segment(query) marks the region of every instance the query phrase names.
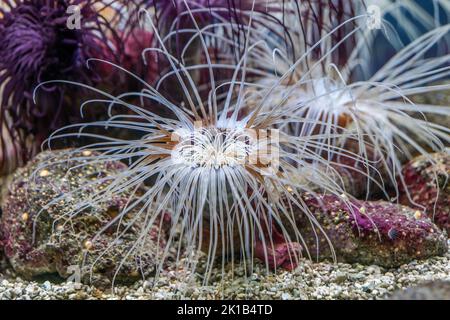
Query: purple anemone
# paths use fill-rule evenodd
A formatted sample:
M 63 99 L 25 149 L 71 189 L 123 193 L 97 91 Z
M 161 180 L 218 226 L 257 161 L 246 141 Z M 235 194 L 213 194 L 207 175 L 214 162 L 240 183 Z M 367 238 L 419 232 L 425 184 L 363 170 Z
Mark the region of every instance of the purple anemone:
M 95 86 L 106 78 L 85 66 L 88 58 L 100 58 L 117 61 L 117 50 L 108 45 L 108 38 L 117 37 L 112 27 L 98 11 L 107 6 L 98 0 L 6 0 L 0 11 L 0 41 L 2 45 L 0 51 L 0 121 L 2 128 L 2 135 L 0 155 L 0 171 L 7 171 L 14 167 L 7 159 L 13 159 L 19 164 L 28 159 L 35 148 L 54 130 L 80 119 L 79 102 L 84 100 L 80 95 L 84 90 L 58 83 L 43 85 L 37 93 L 37 103 L 33 103 L 33 91 L 39 83 L 54 80 L 76 81 Z M 79 9 L 79 24 L 70 25 L 69 19 L 77 19 L 75 7 Z M 9 146 L 4 136 L 9 136 L 13 143 L 14 148 Z M 34 147 L 30 148 L 30 137 Z

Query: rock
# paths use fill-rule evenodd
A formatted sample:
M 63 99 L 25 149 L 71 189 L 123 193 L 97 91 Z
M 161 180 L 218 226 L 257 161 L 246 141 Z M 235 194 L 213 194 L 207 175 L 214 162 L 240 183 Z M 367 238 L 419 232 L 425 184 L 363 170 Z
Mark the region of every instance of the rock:
M 6 174 L 8 175 L 4 175 L 0 176 L 0 204 L 3 203 L 3 200 L 6 196 L 8 192 L 9 185 L 11 182 L 13 175 L 11 174 Z
M 433 163 L 426 156 L 418 156 L 406 164 L 403 168 L 402 173 L 405 183 L 403 184 L 400 179 L 398 183 L 400 187 L 400 201 L 402 204 L 417 208 L 418 210 L 422 210 L 421 206 L 425 208 L 425 212 L 437 225 L 450 234 L 450 154 L 450 149 L 447 149 L 448 152 L 435 153 L 430 155 L 433 160 Z
M 408 289 L 398 291 L 387 297 L 388 300 L 450 300 L 450 281 L 446 281 L 436 280 L 438 281 L 433 281 L 407 288 Z
M 333 253 L 329 246 L 331 242 L 338 261 L 350 263 L 372 264 L 384 267 L 396 267 L 416 259 L 425 259 L 432 256 L 445 254 L 447 250 L 447 236 L 424 215 L 417 217 L 414 210 L 407 207 L 380 201 L 368 202 L 346 199 L 331 195 L 314 196 L 307 194 L 302 199 L 323 230 L 316 226 L 312 226 L 310 219 L 302 212 L 298 212 L 295 216 L 297 228 L 304 240 L 310 256 L 314 260 L 333 259 Z M 289 230 L 291 239 L 295 239 L 295 234 L 293 230 Z
M 166 226 L 170 224 L 164 218 L 161 229 L 159 223 L 155 223 L 144 235 L 146 240 L 138 240 L 143 231 L 145 215 L 138 216 L 139 206 L 134 208 L 120 220 L 108 225 L 126 206 L 130 196 L 127 192 L 116 195 L 109 195 L 92 206 L 80 207 L 80 203 L 100 189 L 106 187 L 114 176 L 126 169 L 126 165 L 120 162 L 106 162 L 88 163 L 88 158 L 95 153 L 87 150 L 80 154 L 70 153 L 63 151 L 41 153 L 25 167 L 18 170 L 15 174 L 9 189 L 9 193 L 2 206 L 3 214 L 0 220 L 0 228 L 6 255 L 15 271 L 21 276 L 28 279 L 38 276 L 55 273 L 64 278 L 72 276 L 74 281 L 88 282 L 92 280 L 95 285 L 110 285 L 117 271 L 115 279 L 117 283 L 134 281 L 153 272 L 160 260 L 156 253 L 166 246 Z M 139 253 L 134 251 L 128 254 L 136 241 L 142 241 Z M 79 213 L 74 214 L 79 207 Z M 43 162 L 47 165 L 42 168 Z
M 347 274 L 342 272 L 338 272 L 335 276 L 334 280 L 335 282 L 335 283 L 339 284 L 343 283 L 348 279 L 348 275 Z

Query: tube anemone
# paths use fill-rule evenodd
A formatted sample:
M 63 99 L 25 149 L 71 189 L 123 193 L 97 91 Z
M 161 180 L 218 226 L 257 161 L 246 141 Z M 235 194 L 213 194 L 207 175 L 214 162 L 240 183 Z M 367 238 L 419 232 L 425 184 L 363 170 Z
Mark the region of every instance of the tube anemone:
M 294 47 L 292 51 L 294 60 L 313 46 L 315 47 L 309 54 L 317 59 L 322 56 L 324 48 L 330 48 L 341 41 L 357 25 L 357 21 L 353 21 L 338 29 L 329 36 L 321 47 L 314 46 L 319 40 L 324 38 L 332 30 L 360 12 L 365 6 L 364 0 L 348 1 L 333 0 L 329 1 L 319 0 L 300 1 L 296 0 L 284 1 L 281 9 L 284 23 L 288 28 L 294 40 Z M 329 60 L 336 64 L 341 65 L 345 63 L 349 57 L 349 53 L 354 46 L 356 41 L 355 36 L 351 36 L 345 43 L 341 45 L 329 56 Z
M 91 88 L 105 97 L 111 111 L 116 107 L 126 107 L 131 113 L 113 116 L 107 120 L 69 126 L 54 133 L 49 139 L 49 145 L 56 139 L 66 139 L 85 136 L 97 140 L 76 150 L 67 151 L 69 158 L 80 160 L 83 165 L 116 160 L 130 162 L 129 168 L 106 181 L 100 177 L 91 183 L 107 185 L 95 193 L 84 192 L 87 196 L 79 200 L 78 209 L 66 214 L 68 218 L 77 215 L 85 208 L 95 205 L 112 194 L 132 193 L 129 204 L 104 229 L 119 225 L 117 240 L 130 225 L 122 226 L 122 218 L 134 208 L 139 208 L 136 218 L 146 222 L 138 226 L 141 230 L 141 236 L 128 254 L 141 254 L 141 245 L 148 235 L 149 228 L 165 214 L 170 211 L 172 225 L 160 264 L 159 272 L 176 237 L 181 236 L 183 245 L 178 247 L 177 264 L 195 272 L 201 251 L 206 253 L 206 265 L 203 281 L 208 282 L 213 265 L 221 260 L 223 271 L 226 262 L 245 264 L 251 272 L 255 259 L 259 259 L 269 268 L 294 268 L 302 255 L 311 256 L 295 223 L 294 215 L 304 214 L 314 227 L 323 231 L 300 196 L 306 192 L 313 196 L 325 192 L 340 197 L 344 191 L 338 182 L 339 174 L 333 165 L 340 165 L 311 150 L 311 146 L 326 148 L 335 158 L 344 152 L 341 148 L 326 144 L 323 134 L 312 134 L 306 137 L 292 135 L 275 129 L 288 115 L 293 123 L 303 123 L 305 118 L 282 112 L 271 114 L 256 108 L 242 118 L 238 116 L 241 110 L 246 108 L 245 87 L 246 60 L 253 47 L 247 47 L 242 58 L 235 66 L 232 79 L 227 85 L 227 97 L 222 104 L 216 98 L 217 84 L 209 93 L 209 100 L 204 104 L 188 69 L 170 54 L 156 30 L 155 35 L 186 96 L 187 105 L 175 105 L 147 83 L 142 91 L 116 96 Z M 166 118 L 125 101 L 128 96 L 136 96 L 144 100 L 156 101 L 172 112 L 174 117 Z M 116 138 L 108 134 L 91 133 L 88 129 L 96 127 L 112 129 L 131 129 L 142 133 L 142 138 L 133 140 Z M 43 210 L 62 199 L 80 191 L 72 190 L 55 198 Z M 143 195 L 136 192 L 147 180 L 148 186 Z M 82 152 L 87 150 L 94 151 L 85 157 Z M 47 166 L 44 162 L 36 172 Z M 92 190 L 90 185 L 79 187 Z M 341 196 L 345 203 L 348 196 Z M 96 237 L 90 240 L 95 245 Z
M 168 49 L 182 50 L 186 41 L 190 38 L 190 35 L 185 33 L 195 31 L 195 24 L 200 28 L 213 24 L 218 21 L 226 21 L 237 25 L 237 27 L 247 23 L 249 17 L 248 12 L 253 11 L 264 12 L 265 6 L 258 1 L 248 0 L 181 0 L 171 1 L 151 0 L 149 5 L 154 7 L 155 14 L 154 18 L 160 34 L 164 36 L 172 32 L 178 32 L 174 47 L 169 47 Z M 180 51 L 172 51 L 178 53 Z
M 284 151 L 289 150 L 306 150 L 307 145 L 319 141 L 321 137 L 312 135 L 306 139 L 281 134 L 278 138 L 270 127 L 251 125 L 250 121 L 236 121 L 231 117 L 222 119 L 227 126 L 220 125 L 218 120 L 206 122 L 200 125 L 186 111 L 177 111 L 176 119 L 163 119 L 136 106 L 128 105 L 134 116 L 117 116 L 107 121 L 81 124 L 79 128 L 102 127 L 139 130 L 144 134 L 143 138 L 138 140 L 125 140 L 82 132 L 68 133 L 57 132 L 51 139 L 80 136 L 95 137 L 100 141 L 68 153 L 71 160 L 75 155 L 86 150 L 97 151 L 100 155 L 85 157 L 76 156 L 84 165 L 115 160 L 131 162 L 130 168 L 109 181 L 103 190 L 79 201 L 76 211 L 69 213 L 68 218 L 89 207 L 94 206 L 110 195 L 131 192 L 135 198 L 107 227 L 119 224 L 122 229 L 130 227 L 121 225 L 121 219 L 136 206 L 142 206 L 137 216 L 144 217 L 145 224 L 139 226 L 142 230 L 140 239 L 132 249 L 139 253 L 140 244 L 148 234 L 148 228 L 156 222 L 169 210 L 173 225 L 164 251 L 166 256 L 173 244 L 179 227 L 184 244 L 177 255 L 188 259 L 178 261 L 184 268 L 195 271 L 200 249 L 207 253 L 206 282 L 213 266 L 216 261 L 248 264 L 250 269 L 257 257 L 269 267 L 294 268 L 301 256 L 308 253 L 308 248 L 303 247 L 301 233 L 292 238 L 286 230 L 297 230 L 293 219 L 294 209 L 308 216 L 313 226 L 320 227 L 301 200 L 300 194 L 304 191 L 315 193 L 322 189 L 339 196 L 343 191 L 331 176 L 339 174 L 330 166 L 330 162 L 311 152 Z M 143 195 L 137 195 L 135 191 L 146 181 L 152 182 Z M 82 190 L 73 190 L 54 199 L 43 210 L 65 197 Z M 255 115 L 255 120 L 261 123 L 269 123 L 278 119 Z M 164 99 L 156 94 L 141 94 L 144 99 Z M 100 178 L 92 183 L 101 184 L 107 182 Z M 92 191 L 92 185 L 81 186 Z M 123 103 L 112 98 L 111 103 Z M 167 108 L 175 108 L 166 101 Z M 337 148 L 333 153 L 340 154 Z M 96 238 L 90 241 L 95 244 Z

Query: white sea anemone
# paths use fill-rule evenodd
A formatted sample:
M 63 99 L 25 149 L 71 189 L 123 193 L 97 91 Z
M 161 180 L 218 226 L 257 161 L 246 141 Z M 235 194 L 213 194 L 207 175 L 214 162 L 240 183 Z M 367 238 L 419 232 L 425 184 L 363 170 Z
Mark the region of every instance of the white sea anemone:
M 100 177 L 91 184 L 108 184 L 97 192 L 79 200 L 78 209 L 68 215 L 75 216 L 87 207 L 94 206 L 111 195 L 125 193 L 133 195 L 127 207 L 98 234 L 117 223 L 117 241 L 130 226 L 121 226 L 122 218 L 134 208 L 140 208 L 133 222 L 145 216 L 145 224 L 138 226 L 142 229 L 141 236 L 129 252 L 138 255 L 152 226 L 170 211 L 172 226 L 162 257 L 174 248 L 175 238 L 181 237 L 183 244 L 179 246 L 177 263 L 190 270 L 196 270 L 199 250 L 207 252 L 204 282 L 208 281 L 214 262 L 222 260 L 222 268 L 228 260 L 232 265 L 237 261 L 248 266 L 249 273 L 256 257 L 262 260 L 268 268 L 286 267 L 293 269 L 301 256 L 309 253 L 295 222 L 295 215 L 302 214 L 319 230 L 324 232 L 301 198 L 305 191 L 312 195 L 324 192 L 336 195 L 344 194 L 334 159 L 342 155 L 357 159 L 358 155 L 349 153 L 338 146 L 329 144 L 329 139 L 345 138 L 336 129 L 300 136 L 277 130 L 288 118 L 291 124 L 303 124 L 311 122 L 289 108 L 281 108 L 272 113 L 258 107 L 240 117 L 239 112 L 247 108 L 246 89 L 247 58 L 259 44 L 246 44 L 240 61 L 234 66 L 233 77 L 225 84 L 216 85 L 213 78 L 207 102 L 203 102 L 192 78 L 183 63 L 170 55 L 163 41 L 155 31 L 161 46 L 157 51 L 165 55 L 186 97 L 187 105 L 175 105 L 148 84 L 142 82 L 145 87 L 142 91 L 113 96 L 94 88 L 90 88 L 105 97 L 102 101 L 108 104 L 110 112 L 115 106 L 128 107 L 129 114 L 111 116 L 109 120 L 69 126 L 54 133 L 49 140 L 49 145 L 54 139 L 84 137 L 95 139 L 93 143 L 66 152 L 72 155 L 86 149 L 98 151 L 101 155 L 77 156 L 86 166 L 97 162 L 125 161 L 130 164 L 127 170 L 105 180 Z M 130 96 L 157 103 L 174 114 L 172 118 L 164 118 L 139 106 L 126 102 Z M 113 137 L 114 128 L 141 132 L 141 138 L 126 140 Z M 56 198 L 42 210 L 66 197 L 78 192 L 78 188 Z M 226 87 L 225 99 L 218 100 L 216 92 L 219 86 Z M 107 129 L 106 135 L 88 131 L 95 127 Z M 197 29 L 207 57 L 208 52 L 201 30 Z M 144 193 L 137 192 L 147 181 L 147 186 Z M 250 39 L 251 14 L 246 38 Z M 314 151 L 318 149 L 327 150 L 327 156 Z M 210 71 L 216 67 L 207 58 Z M 88 189 L 93 185 L 83 185 L 80 189 Z M 86 107 L 92 101 L 87 101 L 81 107 Z M 158 271 L 162 271 L 163 257 Z M 95 246 L 96 237 L 90 240 Z M 38 170 L 48 165 L 44 163 Z
M 370 69 L 373 60 L 367 47 L 376 31 L 367 29 L 366 20 L 372 16 L 363 11 L 339 24 L 333 23 L 332 19 L 324 19 L 323 33 L 318 35 L 313 32 L 305 34 L 304 30 L 314 30 L 314 26 L 310 26 L 309 18 L 304 19 L 301 12 L 294 10 L 298 3 L 294 0 L 285 4 L 284 16 L 290 37 L 294 42 L 293 47 L 273 46 L 274 40 L 269 40 L 262 53 L 256 57 L 249 56 L 249 65 L 255 70 L 272 70 L 272 74 L 250 84 L 246 97 L 253 107 L 263 113 L 274 114 L 283 113 L 305 118 L 302 123 L 291 124 L 288 116 L 285 123 L 278 126 L 281 131 L 304 137 L 317 133 L 323 134 L 329 145 L 345 147 L 349 140 L 343 132 L 348 132 L 351 140 L 357 135 L 357 146 L 353 151 L 364 158 L 379 162 L 378 171 L 384 171 L 386 181 L 395 185 L 395 177 L 400 171 L 402 162 L 417 153 L 425 155 L 431 150 L 440 151 L 450 142 L 450 130 L 444 126 L 429 120 L 432 116 L 450 117 L 450 107 L 414 104 L 410 99 L 411 95 L 437 92 L 450 89 L 450 84 L 434 84 L 449 79 L 450 70 L 449 37 L 450 25 L 438 26 L 419 37 L 398 52 L 373 74 Z M 388 6 L 380 13 L 385 14 L 391 6 L 397 9 L 398 5 Z M 329 136 L 338 132 L 344 139 Z M 343 29 L 346 33 L 335 39 L 334 35 L 339 34 Z M 382 24 L 382 30 L 389 34 L 389 29 Z M 256 34 L 263 34 L 262 30 L 252 30 Z M 342 60 L 342 47 L 345 54 Z M 319 147 L 316 152 L 324 151 Z

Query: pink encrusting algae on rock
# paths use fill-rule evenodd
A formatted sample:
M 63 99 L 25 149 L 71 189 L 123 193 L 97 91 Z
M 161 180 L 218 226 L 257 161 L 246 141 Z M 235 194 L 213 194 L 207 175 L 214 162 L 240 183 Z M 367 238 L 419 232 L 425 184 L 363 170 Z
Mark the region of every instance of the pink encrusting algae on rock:
M 295 216 L 297 226 L 303 235 L 308 253 L 314 260 L 330 259 L 334 256 L 339 261 L 350 263 L 374 264 L 386 267 L 396 267 L 416 259 L 424 259 L 431 256 L 444 254 L 447 250 L 447 237 L 433 222 L 424 215 L 418 216 L 414 210 L 407 207 L 382 201 L 367 201 L 351 200 L 346 197 L 339 197 L 331 195 L 320 196 L 305 195 L 302 199 L 311 211 L 319 224 L 323 228 L 328 240 L 308 218 L 301 214 Z M 330 250 L 329 241 L 333 244 L 334 253 Z
M 420 210 L 425 210 L 425 214 L 432 219 L 441 228 L 450 234 L 450 155 L 448 152 L 433 153 L 429 156 L 420 156 L 415 158 L 406 164 L 403 169 L 402 174 L 405 183 L 398 181 L 401 188 L 400 202 L 404 204 Z
M 154 272 L 159 261 L 156 257 L 166 244 L 166 230 L 171 221 L 165 218 L 147 230 L 147 236 L 141 240 L 142 248 L 133 254 L 128 252 L 138 238 L 141 231 L 142 223 L 128 224 L 134 220 L 140 220 L 138 207 L 120 221 L 111 223 L 118 214 L 133 200 L 130 194 L 122 194 L 105 199 L 94 207 L 80 208 L 80 200 L 89 198 L 95 190 L 105 188 L 111 182 L 107 177 L 124 171 L 127 167 L 122 162 L 114 161 L 97 164 L 91 164 L 84 160 L 78 160 L 72 156 L 70 161 L 65 151 L 39 153 L 26 167 L 18 169 L 10 186 L 10 191 L 2 206 L 3 214 L 0 221 L 0 232 L 5 254 L 17 274 L 27 279 L 48 274 L 56 274 L 64 278 L 70 276 L 78 268 L 81 281 L 101 286 L 109 285 L 115 281 L 119 283 L 129 283 Z M 51 205 L 41 213 L 42 206 L 62 193 L 73 195 Z M 44 168 L 40 168 L 43 162 L 50 157 L 56 161 Z M 80 185 L 91 185 L 82 192 L 76 192 Z M 84 151 L 84 156 L 96 153 L 89 151 Z M 75 217 L 69 213 L 81 210 Z M 116 239 L 118 234 L 122 234 L 121 240 Z M 98 232 L 103 229 L 103 233 L 97 237 Z

